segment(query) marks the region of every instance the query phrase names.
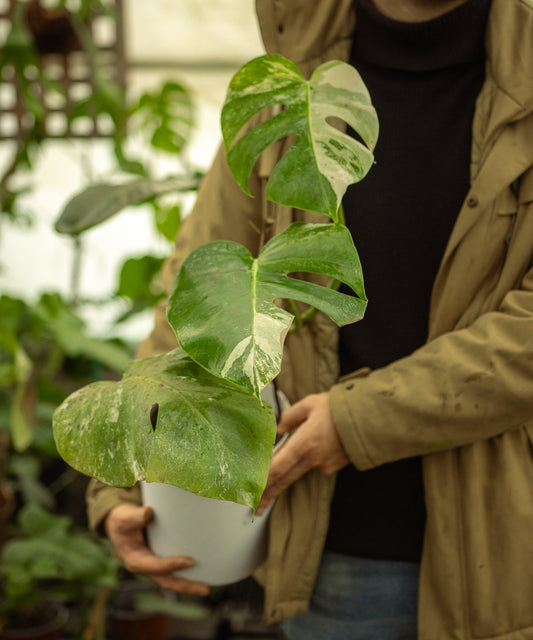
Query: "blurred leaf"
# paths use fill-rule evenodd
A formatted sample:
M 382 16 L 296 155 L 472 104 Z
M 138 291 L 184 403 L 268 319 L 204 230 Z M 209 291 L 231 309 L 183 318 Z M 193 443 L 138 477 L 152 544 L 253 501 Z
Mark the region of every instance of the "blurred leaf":
M 0 362 L 0 387 L 4 386 L 5 387 L 9 386 L 10 387 L 16 383 L 16 377 L 14 364 L 12 361 L 6 362 Z
M 154 148 L 170 153 L 179 154 L 189 140 L 194 128 L 194 108 L 189 91 L 181 84 L 174 82 L 167 82 L 163 86 L 159 94 L 144 93 L 133 111 L 140 114 L 142 118 L 142 128 L 151 132 L 151 143 Z
M 95 66 L 96 75 L 92 97 L 96 104 L 97 109 L 97 113 L 108 113 L 117 127 L 121 126 L 126 119 L 128 112 L 125 105 L 124 88 L 105 77 L 101 72 L 99 67 Z
M 9 473 L 15 477 L 17 482 L 17 488 L 21 493 L 25 504 L 33 502 L 49 508 L 53 508 L 54 500 L 51 493 L 41 482 L 40 477 L 42 470 L 42 466 L 38 458 L 34 455 L 24 455 L 14 454 L 9 457 Z
M 19 525 L 23 534 L 30 537 L 42 537 L 49 536 L 56 537 L 66 535 L 71 523 L 69 518 L 63 515 L 53 514 L 42 508 L 33 505 L 29 505 L 21 511 L 19 518 Z
M 181 212 L 179 204 L 168 207 L 160 206 L 155 206 L 155 214 L 156 228 L 168 241 L 173 242 L 175 240 L 181 225 Z
M 120 274 L 119 285 L 117 291 L 117 295 L 129 298 L 134 301 L 141 301 L 147 306 L 153 306 L 156 302 L 162 298 L 164 294 L 162 289 L 157 290 L 154 286 L 154 279 L 159 273 L 165 259 L 150 255 L 146 255 L 138 258 L 129 258 L 123 263 Z
M 45 321 L 48 327 L 53 334 L 55 339 L 67 355 L 74 357 L 82 355 L 96 360 L 118 371 L 122 370 L 132 357 L 129 350 L 110 341 L 90 337 L 87 333 L 83 322 L 62 299 L 58 294 L 43 294 L 35 309 L 37 314 Z
M 0 348 L 14 356 L 19 344 L 18 336 L 24 326 L 28 324 L 28 319 L 30 315 L 30 311 L 26 303 L 19 299 L 11 297 L 3 294 L 0 298 Z
M 75 196 L 67 203 L 55 225 L 55 229 L 60 233 L 78 234 L 101 223 L 128 206 L 133 206 L 145 201 L 157 195 L 173 191 L 188 191 L 196 189 L 199 184 L 199 178 L 195 176 L 176 176 L 160 180 L 141 178 L 125 184 L 117 185 L 103 184 L 90 186 Z
M 61 390 L 61 397 L 56 399 L 54 402 L 42 400 L 44 383 L 41 381 L 39 387 L 39 401 L 37 405 L 37 423 L 32 442 L 32 451 L 42 454 L 50 459 L 56 459 L 58 454 L 53 436 L 53 432 L 51 428 L 53 415 L 54 411 L 64 398 L 66 394 L 65 391 Z
M 139 176 L 146 177 L 148 176 L 148 171 L 145 165 L 140 161 L 134 159 L 127 156 L 123 148 L 124 138 L 123 134 L 117 133 L 114 137 L 114 152 L 116 160 L 121 171 Z
M 87 20 L 96 16 L 104 15 L 116 18 L 116 16 L 112 9 L 112 5 L 107 2 L 100 0 L 79 0 L 76 10 L 76 15 L 83 20 Z M 72 3 L 67 0 L 59 0 L 60 5 L 72 10 Z
M 135 610 L 141 613 L 165 613 L 175 618 L 189 620 L 204 620 L 208 618 L 210 613 L 208 608 L 194 603 L 185 602 L 175 599 L 171 599 L 165 595 L 142 590 L 135 594 Z
M 32 440 L 36 421 L 36 410 L 37 396 L 33 363 L 20 344 L 15 352 L 15 369 L 17 382 L 13 396 L 11 411 L 11 434 L 13 446 L 17 452 L 24 451 L 30 444 Z
M 124 88 L 106 76 L 98 62 L 98 51 L 92 40 L 90 29 L 88 29 L 87 24 L 77 12 L 70 12 L 70 18 L 79 39 L 86 54 L 92 77 L 92 90 L 90 95 L 73 106 L 69 111 L 69 118 L 71 122 L 77 118 L 87 116 L 93 118 L 100 114 L 108 114 L 113 122 L 116 132 L 124 129 L 129 112 L 126 105 Z
M 25 69 L 32 68 L 39 77 L 43 77 L 39 60 L 32 35 L 27 26 L 25 16 L 25 3 L 15 1 L 10 22 L 11 27 L 7 35 L 0 52 L 0 70 L 8 66 L 12 66 L 16 73 L 19 89 L 22 95 L 25 107 L 31 113 L 39 120 L 44 117 L 44 107 L 35 97 L 32 92 L 33 83 L 26 78 Z
M 6 543 L 2 549 L 0 571 L 5 579 L 6 592 L 4 600 L 0 605 L 0 613 L 16 609 L 22 604 L 29 602 L 35 603 L 46 599 L 47 591 L 42 589 L 40 581 L 46 579 L 60 579 L 72 590 L 83 588 L 88 584 L 112 586 L 117 584 L 117 570 L 118 562 L 109 552 L 107 545 L 86 532 L 75 528 L 69 518 L 48 512 L 37 504 L 31 502 L 22 509 L 19 520 L 22 535 Z

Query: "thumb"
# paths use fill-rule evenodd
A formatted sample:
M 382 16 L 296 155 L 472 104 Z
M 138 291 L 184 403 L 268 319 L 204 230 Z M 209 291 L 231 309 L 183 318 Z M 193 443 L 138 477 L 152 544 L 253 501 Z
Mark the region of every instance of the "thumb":
M 153 511 L 151 507 L 147 506 L 142 506 L 130 504 L 123 504 L 116 508 L 117 509 L 116 513 L 117 521 L 121 521 L 122 527 L 126 529 L 134 529 L 143 528 L 153 519 Z
M 147 506 L 143 506 L 142 508 L 141 506 L 142 511 L 141 518 L 143 526 L 147 525 L 153 518 L 153 511 L 151 507 Z

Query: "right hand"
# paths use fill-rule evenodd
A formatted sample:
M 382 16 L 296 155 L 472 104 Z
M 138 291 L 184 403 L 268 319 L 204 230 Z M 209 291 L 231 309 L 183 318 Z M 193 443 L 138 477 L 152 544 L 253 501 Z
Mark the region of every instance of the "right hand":
M 147 506 L 139 506 L 124 503 L 113 508 L 107 516 L 104 522 L 104 529 L 107 536 L 113 545 L 118 555 L 123 561 L 126 569 L 130 572 L 147 576 L 162 588 L 176 592 L 200 596 L 205 596 L 209 594 L 209 587 L 205 583 L 192 581 L 172 575 L 177 571 L 192 567 L 195 561 L 186 556 L 176 556 L 160 557 L 153 554 L 146 544 L 143 530 L 153 517 L 153 510 Z

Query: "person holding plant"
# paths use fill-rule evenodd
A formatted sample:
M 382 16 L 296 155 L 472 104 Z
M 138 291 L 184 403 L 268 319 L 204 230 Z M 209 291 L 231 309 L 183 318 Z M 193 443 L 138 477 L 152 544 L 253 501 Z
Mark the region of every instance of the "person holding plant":
M 287 338 L 282 368 L 276 383 L 294 405 L 281 415 L 278 432 L 293 434 L 274 459 L 259 512 L 277 498 L 271 517 L 269 554 L 256 576 L 265 588 L 265 621 L 284 620 L 288 638 L 460 640 L 495 637 L 504 640 L 533 638 L 533 535 L 533 393 L 533 2 L 529 0 L 256 0 L 266 50 L 291 58 L 307 76 L 324 60 L 349 60 L 361 72 L 380 118 L 380 138 L 370 176 L 344 196 L 345 218 L 361 254 L 370 301 L 365 320 L 338 330 L 322 313 Z M 267 176 L 286 148 L 280 141 L 264 152 L 250 180 L 251 199 L 238 188 L 220 151 L 200 190 L 195 210 L 185 222 L 163 272 L 168 288 L 186 254 L 207 241 L 229 238 L 255 250 L 293 221 L 320 219 L 267 201 L 262 196 Z M 151 518 L 150 508 L 139 506 L 138 490 L 117 490 L 93 482 L 88 496 L 91 525 L 102 526 L 130 570 L 148 574 L 166 589 L 205 595 L 208 586 L 175 577 L 171 572 L 190 566 L 192 558 L 155 558 L 147 548 L 141 531 Z M 160 306 L 154 331 L 140 348 L 139 357 L 174 349 L 176 341 Z

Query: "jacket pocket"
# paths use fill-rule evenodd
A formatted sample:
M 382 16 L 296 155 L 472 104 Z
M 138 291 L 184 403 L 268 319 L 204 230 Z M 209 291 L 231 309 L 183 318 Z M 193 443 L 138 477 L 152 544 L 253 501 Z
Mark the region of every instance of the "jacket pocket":
M 520 428 L 505 433 L 500 436 L 465 447 L 459 452 L 466 590 L 471 628 L 473 638 L 490 638 L 533 627 L 533 478 L 533 420 Z

